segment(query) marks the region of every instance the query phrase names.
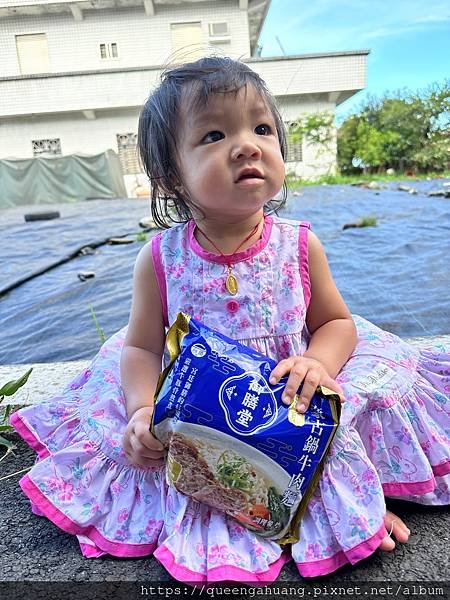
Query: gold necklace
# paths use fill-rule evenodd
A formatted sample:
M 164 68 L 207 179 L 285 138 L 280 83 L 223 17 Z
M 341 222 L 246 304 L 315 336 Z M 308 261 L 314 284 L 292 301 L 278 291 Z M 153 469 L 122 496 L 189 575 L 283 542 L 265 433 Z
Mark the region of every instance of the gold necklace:
M 236 277 L 233 273 L 233 259 L 235 255 L 243 245 L 253 237 L 257 231 L 261 222 L 260 220 L 247 236 L 243 239 L 235 250 L 231 254 L 225 255 L 209 237 L 205 233 L 198 225 L 196 225 L 198 230 L 203 236 L 226 261 L 227 269 L 226 288 L 229 293 L 234 296 L 238 293 L 238 282 Z

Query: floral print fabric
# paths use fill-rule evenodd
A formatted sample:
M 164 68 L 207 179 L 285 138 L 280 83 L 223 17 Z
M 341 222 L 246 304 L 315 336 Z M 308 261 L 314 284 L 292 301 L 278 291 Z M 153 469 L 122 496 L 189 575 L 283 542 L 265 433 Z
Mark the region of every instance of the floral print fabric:
M 209 581 L 273 582 L 287 559 L 293 558 L 303 576 L 324 575 L 349 562 L 353 564 L 375 551 L 386 532 L 383 523 L 386 496 L 400 497 L 427 504 L 449 504 L 450 370 L 450 348 L 440 345 L 417 349 L 355 315 L 359 344 L 338 377 L 346 396 L 340 424 L 319 483 L 301 523 L 300 541 L 288 548 L 260 538 L 222 514 L 180 494 L 165 483 L 164 469 L 142 469 L 129 465 L 121 445 L 127 421 L 124 398 L 120 385 L 119 364 L 125 329 L 108 340 L 91 364 L 54 399 L 19 411 L 10 419 L 20 434 L 38 453 L 37 465 L 20 481 L 35 513 L 47 516 L 64 530 L 78 536 L 82 552 L 91 558 L 107 553 L 117 556 L 145 556 L 153 553 L 174 577 L 189 583 Z M 307 225 L 267 216 L 262 237 L 251 249 L 239 254 L 233 268 L 239 284 L 239 294 L 231 298 L 225 288 L 226 266 L 196 244 L 191 223 L 173 228 L 154 239 L 149 251 L 149 261 L 152 255 L 170 323 L 179 309 L 277 359 L 304 352 L 309 341 L 305 322 L 309 290 L 307 270 Z

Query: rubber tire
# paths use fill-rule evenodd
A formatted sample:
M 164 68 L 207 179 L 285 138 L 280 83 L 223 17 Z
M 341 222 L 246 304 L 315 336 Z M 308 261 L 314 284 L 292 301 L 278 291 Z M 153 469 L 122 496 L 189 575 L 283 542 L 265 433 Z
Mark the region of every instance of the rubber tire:
M 47 212 L 31 213 L 23 215 L 26 222 L 38 221 L 55 219 L 56 218 L 60 218 L 60 213 L 57 211 L 51 211 Z

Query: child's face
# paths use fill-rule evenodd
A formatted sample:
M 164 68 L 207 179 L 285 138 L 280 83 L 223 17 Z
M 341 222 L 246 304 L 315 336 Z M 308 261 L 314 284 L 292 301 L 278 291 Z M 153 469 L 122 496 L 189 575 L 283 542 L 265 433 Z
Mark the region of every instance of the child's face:
M 222 93 L 213 95 L 203 110 L 187 112 L 185 99 L 181 106 L 181 125 L 179 149 L 179 166 L 183 180 L 182 184 L 187 189 L 190 201 L 200 208 L 206 217 L 230 219 L 247 217 L 259 211 L 281 188 L 284 180 L 285 170 L 274 119 L 269 108 L 252 85 L 248 85 L 235 93 Z

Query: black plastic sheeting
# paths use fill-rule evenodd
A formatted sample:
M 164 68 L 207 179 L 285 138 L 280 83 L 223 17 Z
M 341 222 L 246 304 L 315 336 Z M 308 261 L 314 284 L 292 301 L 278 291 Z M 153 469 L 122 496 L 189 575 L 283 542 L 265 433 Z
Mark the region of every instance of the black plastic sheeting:
M 310 221 L 325 247 L 336 282 L 351 311 L 402 337 L 449 334 L 450 327 L 450 199 L 426 196 L 427 191 L 441 188 L 443 180 L 410 183 L 420 192 L 414 196 L 396 189 L 397 184 L 389 184 L 389 189 L 371 190 L 347 186 L 317 186 L 300 189 L 298 195 L 291 195 L 282 216 Z M 133 264 L 143 243 L 136 242 L 125 246 L 100 246 L 93 255 L 80 256 L 20 286 L 0 299 L 1 331 L 0 362 L 4 364 L 69 360 L 93 357 L 100 344 L 89 307 L 91 303 L 106 335 L 110 335 L 127 323 L 131 299 Z M 15 208 L 0 212 L 1 282 L 3 286 L 52 262 L 91 241 L 139 230 L 138 221 L 149 213 L 147 200 L 101 200 L 57 206 L 62 218 L 50 221 L 25 223 L 23 217 L 28 208 Z M 372 214 L 379 220 L 376 227 L 341 230 L 344 224 L 353 222 Z M 94 271 L 97 276 L 82 283 L 77 276 L 79 271 Z

